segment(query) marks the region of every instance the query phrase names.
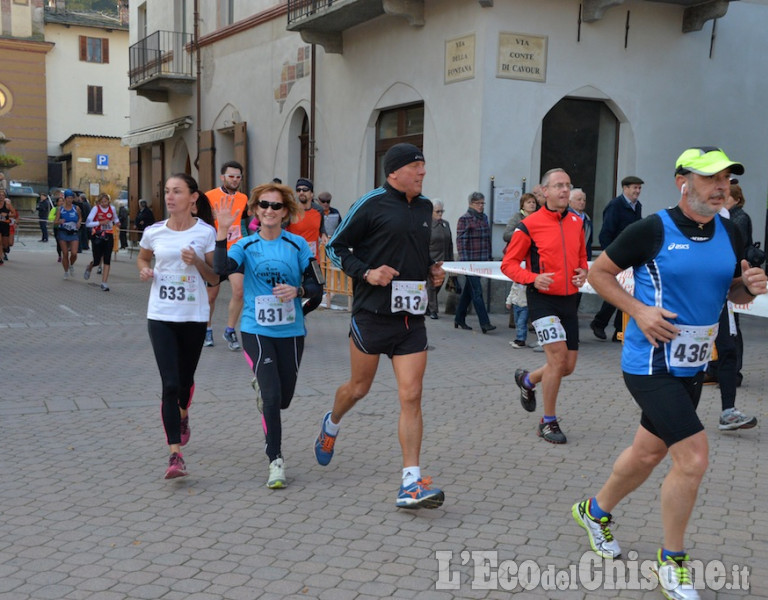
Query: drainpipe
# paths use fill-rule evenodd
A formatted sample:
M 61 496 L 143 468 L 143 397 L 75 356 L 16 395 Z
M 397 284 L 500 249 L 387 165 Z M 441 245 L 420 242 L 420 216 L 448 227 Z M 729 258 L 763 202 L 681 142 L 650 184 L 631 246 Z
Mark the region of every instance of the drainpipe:
M 193 46 L 195 51 L 196 71 L 196 157 L 193 164 L 198 171 L 198 179 L 199 177 L 199 158 L 200 146 L 201 124 L 201 60 L 199 42 L 199 0 L 194 0 L 193 29 Z
M 310 106 L 309 158 L 308 163 L 308 178 L 314 182 L 315 141 L 316 143 L 315 132 L 316 100 L 316 47 L 314 43 L 311 46 L 311 53 Z

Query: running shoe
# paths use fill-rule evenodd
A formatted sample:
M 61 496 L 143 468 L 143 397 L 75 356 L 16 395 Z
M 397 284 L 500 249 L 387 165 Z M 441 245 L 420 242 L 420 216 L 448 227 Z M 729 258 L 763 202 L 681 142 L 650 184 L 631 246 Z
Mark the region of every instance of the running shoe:
M 555 444 L 565 444 L 567 441 L 566 436 L 562 433 L 557 420 L 552 421 L 548 423 L 544 423 L 543 420 L 537 425 L 537 435 L 546 441 Z
M 524 369 L 516 369 L 514 376 L 515 382 L 520 389 L 520 399 L 523 409 L 529 412 L 534 412 L 536 408 L 536 400 L 534 388 L 529 389 L 524 386 L 524 377 L 530 373 Z
M 330 463 L 334 453 L 334 447 L 337 436 L 332 436 L 325 432 L 325 422 L 330 419 L 331 411 L 329 411 L 323 418 L 321 424 L 321 431 L 315 442 L 314 448 L 316 459 L 320 465 L 325 466 Z
M 756 417 L 746 415 L 734 407 L 723 411 L 719 420 L 719 429 L 722 430 L 748 429 L 753 428 L 757 425 L 757 421 Z
M 213 347 L 214 345 L 213 334 L 211 329 L 207 329 L 206 331 L 205 338 L 203 345 L 203 346 L 208 347 Z
M 184 446 L 188 443 L 191 436 L 191 430 L 189 424 L 189 416 L 181 419 L 180 428 L 181 436 L 181 440 L 180 445 Z
M 525 342 L 521 340 L 516 339 L 508 343 L 515 349 L 519 349 L 527 347 L 526 346 Z
M 286 484 L 284 462 L 282 458 L 277 458 L 269 464 L 269 477 L 266 486 L 271 489 L 275 489 L 284 488 Z
M 171 453 L 169 460 L 169 465 L 165 474 L 165 479 L 171 479 L 181 477 L 188 475 L 185 463 L 181 454 L 179 453 Z
M 89 280 L 91 273 L 92 265 L 90 265 L 85 268 L 84 275 L 83 275 L 85 280 Z
M 225 331 L 223 335 L 224 340 L 227 341 L 229 351 L 235 351 L 240 349 L 240 344 L 237 337 L 236 333 L 233 329 L 232 331 Z
M 614 559 L 621 556 L 621 550 L 619 544 L 614 538 L 609 526 L 612 521 L 610 516 L 604 517 L 599 521 L 594 520 L 588 513 L 589 500 L 574 504 L 572 508 L 572 515 L 577 524 L 586 530 L 592 550 L 601 557 L 607 559 Z
M 606 340 L 607 338 L 604 327 L 600 327 L 594 320 L 590 324 L 590 329 L 592 330 L 595 337 L 600 340 Z
M 431 488 L 432 481 L 430 477 L 423 477 L 406 487 L 401 485 L 396 501 L 396 507 L 401 508 L 414 509 L 423 508 L 432 509 L 440 507 L 444 501 L 444 492 L 437 488 Z
M 74 266 L 72 265 L 70 265 L 69 269 L 69 273 L 71 277 L 74 277 L 75 273 Z
M 64 277 L 62 277 L 66 280 L 67 280 L 71 277 L 70 276 L 68 269 L 67 271 L 64 271 Z
M 263 400 L 260 393 L 260 388 L 258 387 L 257 378 L 253 377 L 251 381 L 251 386 L 256 393 L 256 401 L 257 409 L 259 413 L 263 413 Z
M 107 283 L 101 283 L 101 290 L 106 292 L 110 291 L 110 289 Z
M 659 550 L 657 556 L 657 560 L 652 569 L 658 577 L 662 594 L 669 600 L 699 600 L 700 597 L 694 586 L 691 572 L 687 564 L 691 560 L 687 554 L 678 558 L 670 558 L 665 561 L 661 561 L 661 550 Z
M 100 265 L 97 269 L 97 274 L 102 274 L 102 268 Z

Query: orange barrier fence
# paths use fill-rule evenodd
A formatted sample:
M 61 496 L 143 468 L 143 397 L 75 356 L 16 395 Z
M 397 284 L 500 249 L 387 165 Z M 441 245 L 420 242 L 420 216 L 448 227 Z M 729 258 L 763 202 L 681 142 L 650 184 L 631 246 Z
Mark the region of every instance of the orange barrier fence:
M 347 309 L 351 311 L 352 306 L 353 283 L 351 278 L 345 274 L 338 268 L 334 266 L 326 256 L 325 251 L 325 245 L 321 244 L 319 248 L 318 259 L 321 268 L 326 281 L 325 286 L 325 304 L 326 308 L 330 308 L 331 304 L 331 299 L 333 295 L 342 295 L 347 297 Z

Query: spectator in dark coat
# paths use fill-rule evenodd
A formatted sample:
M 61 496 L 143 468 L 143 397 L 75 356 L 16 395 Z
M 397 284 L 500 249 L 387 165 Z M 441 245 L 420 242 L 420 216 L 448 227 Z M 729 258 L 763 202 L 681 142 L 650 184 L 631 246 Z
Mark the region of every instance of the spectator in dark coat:
M 139 200 L 139 205 L 140 209 L 136 217 L 135 222 L 136 229 L 143 233 L 145 228 L 153 224 L 155 220 L 153 212 L 148 208 L 146 200 Z
M 53 207 L 53 204 L 47 195 L 41 192 L 40 198 L 36 206 L 39 222 L 39 228 L 40 226 L 42 236 L 40 242 L 48 242 L 48 216 L 50 211 Z
M 642 218 L 642 205 L 638 199 L 644 182 L 636 176 L 627 176 L 622 181 L 622 194 L 610 201 L 603 212 L 603 221 L 599 237 L 601 248 L 605 249 L 626 227 Z M 600 309 L 589 325 L 597 339 L 606 340 L 605 330 L 612 315 L 616 311 L 614 322 L 615 331 L 612 337 L 612 341 L 619 341 L 618 333 L 622 331 L 622 312 L 616 310 L 614 306 L 604 301 Z
M 433 209 L 429 251 L 431 259 L 436 262 L 443 261 L 454 261 L 453 248 L 453 241 L 449 223 L 443 219 L 444 209 L 444 204 L 442 200 L 438 199 L 432 199 Z M 442 282 L 439 286 L 433 286 L 429 281 L 427 284 L 428 302 L 427 315 L 432 319 L 438 319 L 438 307 L 437 296 L 442 286 Z

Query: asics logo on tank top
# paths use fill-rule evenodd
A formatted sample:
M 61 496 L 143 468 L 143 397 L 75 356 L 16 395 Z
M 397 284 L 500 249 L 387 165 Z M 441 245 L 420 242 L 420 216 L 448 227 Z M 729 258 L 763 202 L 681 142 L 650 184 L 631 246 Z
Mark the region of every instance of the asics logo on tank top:
M 668 251 L 677 250 L 686 250 L 690 249 L 690 248 L 689 244 L 674 243 L 670 243 L 667 248 Z

